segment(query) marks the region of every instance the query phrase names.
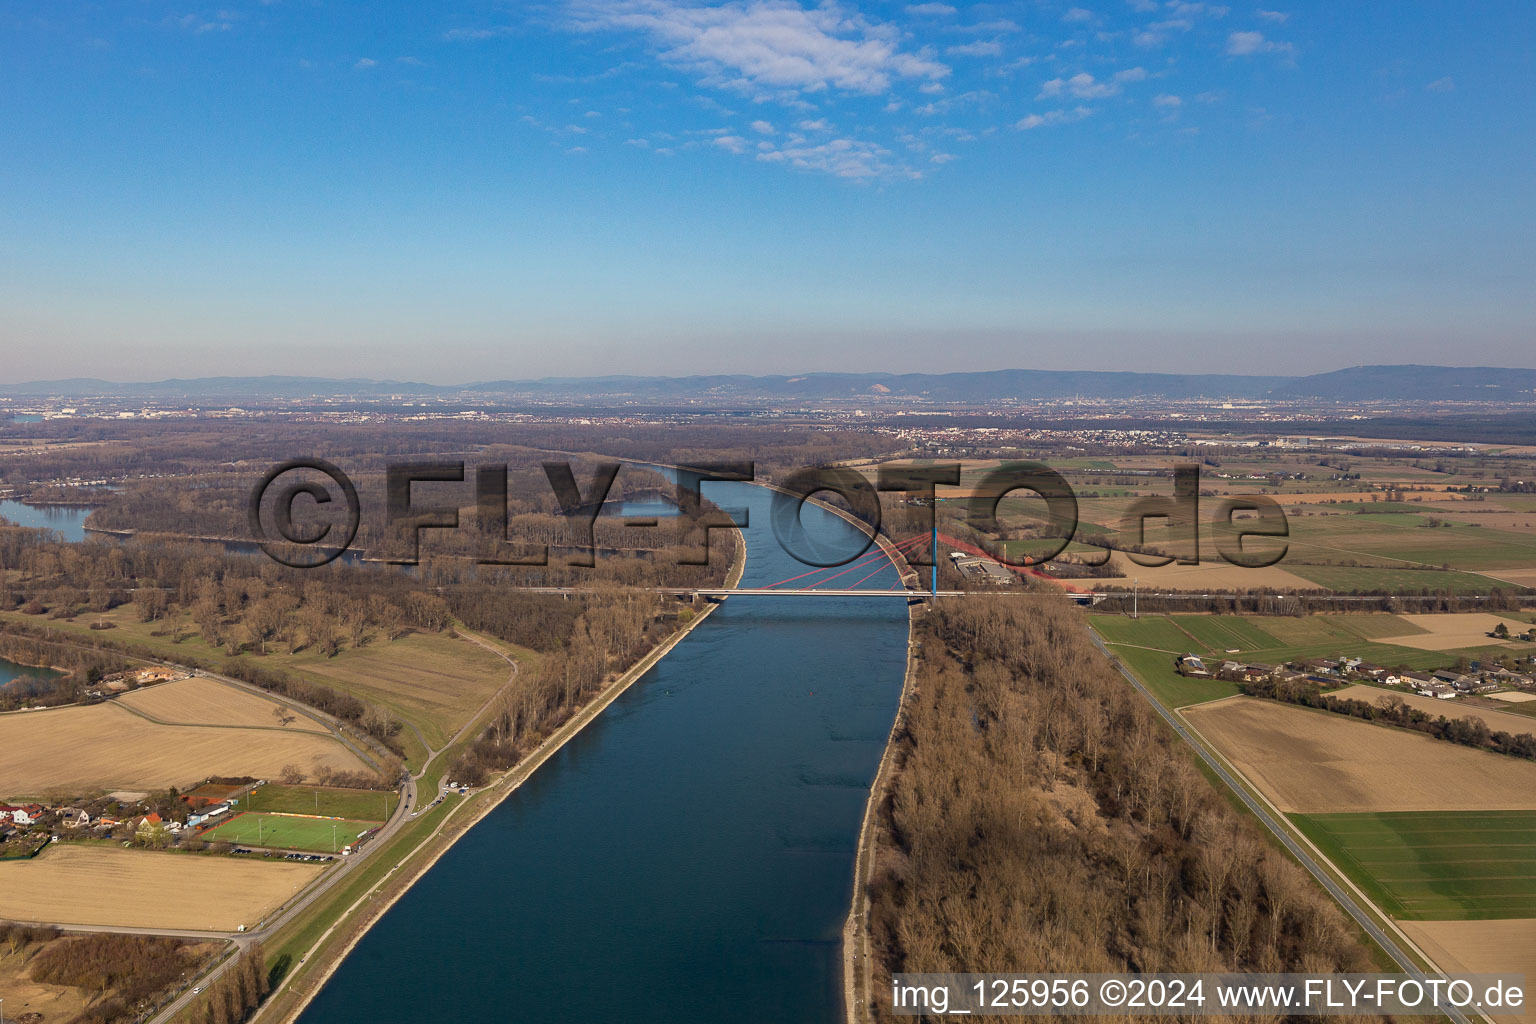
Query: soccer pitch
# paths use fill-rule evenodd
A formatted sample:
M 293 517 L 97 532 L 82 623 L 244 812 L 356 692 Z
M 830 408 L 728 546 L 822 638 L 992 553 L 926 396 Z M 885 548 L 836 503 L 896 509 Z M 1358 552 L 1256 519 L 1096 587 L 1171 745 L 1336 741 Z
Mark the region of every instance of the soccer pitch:
M 1298 828 L 1345 873 L 1393 917 L 1424 921 L 1536 917 L 1536 811 L 1426 811 L 1382 813 L 1291 815 Z
M 321 852 L 338 852 L 344 847 L 353 843 L 360 834 L 379 826 L 377 822 L 302 817 L 284 814 L 252 812 L 241 814 L 201 836 L 206 840 L 290 850 Z

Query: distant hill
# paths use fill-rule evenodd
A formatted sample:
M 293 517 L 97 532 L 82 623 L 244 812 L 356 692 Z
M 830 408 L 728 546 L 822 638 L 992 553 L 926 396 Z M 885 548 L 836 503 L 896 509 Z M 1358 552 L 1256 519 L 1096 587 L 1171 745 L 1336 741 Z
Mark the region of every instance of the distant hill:
M 1290 382 L 1293 378 L 1086 371 L 999 370 L 943 374 L 815 373 L 793 376 L 738 376 L 557 378 L 540 381 L 498 381 L 469 385 L 466 390 L 509 393 L 539 390 L 547 394 L 597 394 L 663 400 L 708 398 L 853 399 L 860 397 L 909 397 L 948 402 L 984 402 L 1009 399 L 1093 397 L 1124 398 L 1151 396 L 1182 398 L 1211 396 L 1256 397 Z
M 1536 370 L 1486 367 L 1444 367 L 1413 365 L 1361 366 L 1296 379 L 1274 387 L 1268 394 L 1276 398 L 1316 398 L 1342 400 L 1379 398 L 1466 401 L 1536 401 Z
M 677 377 L 645 376 L 560 377 L 535 380 L 500 380 L 457 385 L 290 376 L 222 377 L 119 383 L 84 378 L 0 385 L 0 396 L 69 398 L 112 397 L 146 401 L 211 400 L 236 404 L 264 399 L 349 398 L 372 400 L 392 398 L 603 399 L 645 402 L 778 402 L 910 398 L 945 403 L 1043 399 L 1317 399 L 1327 401 L 1424 400 L 1536 402 L 1536 369 L 1466 368 L 1404 365 L 1357 367 L 1304 377 L 1095 371 L 1005 370 L 937 374 L 815 373 L 793 376 L 718 375 Z

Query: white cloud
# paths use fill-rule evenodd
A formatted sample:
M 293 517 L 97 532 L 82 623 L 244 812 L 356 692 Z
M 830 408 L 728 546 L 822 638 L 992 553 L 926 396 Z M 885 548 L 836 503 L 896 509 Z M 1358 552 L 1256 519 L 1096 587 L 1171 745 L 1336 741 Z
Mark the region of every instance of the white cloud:
M 1427 91 L 1431 92 L 1440 93 L 1452 92 L 1456 88 L 1454 80 L 1451 76 L 1446 76 L 1429 83 L 1425 87 Z
M 1289 17 L 1288 13 L 1276 11 L 1260 9 L 1257 13 L 1260 19 L 1279 24 L 1287 21 Z
M 747 148 L 746 140 L 739 136 L 733 135 L 722 135 L 711 140 L 714 145 L 739 155 L 745 152 Z
M 945 17 L 957 14 L 957 9 L 949 4 L 932 2 L 909 5 L 904 8 L 908 14 L 916 16 Z
M 1156 12 L 1159 8 L 1155 0 L 1127 0 L 1132 9 L 1141 13 L 1149 13 Z
M 201 34 L 218 31 L 230 31 L 234 26 L 234 22 L 240 17 L 236 11 L 220 10 L 210 17 L 192 13 L 176 18 L 166 18 L 167 22 L 186 31 Z
M 1068 9 L 1062 17 L 1062 21 L 1070 23 L 1086 23 L 1094 21 L 1094 16 L 1092 12 L 1086 9 L 1079 7 L 1073 7 Z
M 356 69 L 370 69 L 377 66 L 377 61 L 373 59 L 364 57 L 357 60 L 353 67 Z
M 833 130 L 833 125 L 825 118 L 813 120 L 802 120 L 798 125 L 799 129 L 806 132 L 829 132 Z
M 955 155 L 956 154 L 947 153 L 935 153 L 930 158 L 930 162 L 941 165 L 951 162 L 959 158 Z
M 1109 81 L 1099 81 L 1091 74 L 1083 72 L 1068 78 L 1055 78 L 1044 83 L 1036 99 L 1045 99 L 1068 95 L 1080 99 L 1094 99 L 1114 96 L 1121 92 L 1122 83 L 1140 81 L 1147 77 L 1144 68 L 1137 67 L 1117 72 Z
M 1022 31 L 1021 27 L 1014 21 L 1007 19 L 997 19 L 966 25 L 957 25 L 948 27 L 945 31 L 957 34 L 1010 34 Z
M 796 168 L 820 171 L 854 181 L 866 181 L 884 178 L 919 178 L 920 174 L 892 161 L 890 151 L 876 143 L 865 140 L 839 138 L 814 145 L 801 141 L 757 153 L 757 160 L 785 164 Z
M 1235 31 L 1229 34 L 1225 53 L 1231 56 L 1249 56 L 1262 53 L 1294 53 L 1294 47 L 1289 43 L 1278 42 L 1267 39 L 1262 33 L 1255 31 Z
M 894 79 L 938 80 L 948 75 L 950 69 L 927 54 L 903 51 L 901 30 L 896 26 L 872 21 L 857 12 L 846 12 L 831 1 L 809 10 L 789 0 L 737 0 L 717 6 L 694 5 L 680 0 L 573 0 L 574 28 L 586 31 L 622 29 L 641 32 L 658 48 L 662 61 L 699 72 L 715 84 L 755 89 L 820 91 L 831 88 L 872 95 L 888 91 Z
M 1187 0 L 1169 0 L 1168 7 L 1177 15 L 1182 17 L 1207 16 L 1218 18 L 1224 17 L 1231 10 L 1225 6 L 1209 4 L 1201 2 L 1187 2 Z
M 774 127 L 770 122 L 763 120 L 758 120 L 753 122 L 750 126 L 753 131 L 759 134 L 768 135 L 777 134 Z
M 1043 114 L 1030 114 L 1016 123 L 1015 128 L 1019 130 L 1031 130 L 1036 128 L 1068 123 L 1084 119 L 1093 113 L 1092 109 L 1084 106 L 1078 106 L 1071 109 L 1060 109 L 1049 111 Z
M 966 44 L 952 45 L 946 49 L 945 54 L 955 56 L 999 56 L 1002 52 L 1002 46 L 1000 42 L 979 40 Z
M 1152 103 L 1157 107 L 1171 110 L 1176 109 L 1182 106 L 1183 102 L 1182 98 L 1176 95 L 1168 94 L 1159 94 L 1153 98 Z
M 455 28 L 444 32 L 442 38 L 448 41 L 477 41 L 500 37 L 510 34 L 516 30 L 511 26 L 499 26 L 468 28 Z

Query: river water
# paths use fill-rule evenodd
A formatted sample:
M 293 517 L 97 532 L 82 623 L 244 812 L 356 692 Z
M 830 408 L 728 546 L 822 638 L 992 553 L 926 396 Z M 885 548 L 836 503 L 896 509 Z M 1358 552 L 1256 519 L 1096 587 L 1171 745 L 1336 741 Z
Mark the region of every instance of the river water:
M 18 525 L 33 528 L 45 528 L 57 531 L 69 542 L 79 542 L 85 539 L 84 521 L 93 509 L 87 507 L 42 505 L 34 506 L 10 499 L 0 500 L 0 516 Z
M 746 597 L 731 598 L 442 858 L 370 931 L 303 1015 L 302 1024 L 479 1023 L 559 1020 L 637 1024 L 830 1024 L 841 1020 L 840 931 L 851 897 L 854 853 L 865 801 L 898 704 L 906 652 L 906 605 L 900 598 Z M 808 571 L 779 548 L 769 527 L 769 491 L 748 485 L 710 484 L 705 496 L 750 511 L 745 586 L 762 586 Z M 851 541 L 853 528 L 820 508 L 807 506 L 801 519 L 811 537 L 829 546 Z M 827 585 L 889 590 L 898 578 L 883 556 Z

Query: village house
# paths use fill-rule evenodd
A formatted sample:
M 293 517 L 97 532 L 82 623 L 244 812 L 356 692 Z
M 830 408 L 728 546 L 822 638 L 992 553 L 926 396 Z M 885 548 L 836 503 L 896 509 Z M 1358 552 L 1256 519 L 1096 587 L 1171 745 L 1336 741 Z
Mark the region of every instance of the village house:
M 1188 677 L 1199 678 L 1209 678 L 1211 673 L 1200 657 L 1192 653 L 1187 653 L 1179 658 L 1177 664 L 1177 670 L 1182 674 Z
M 32 825 L 46 812 L 46 808 L 39 804 L 35 803 L 21 806 L 0 804 L 0 823 L 10 822 L 18 826 L 26 827 Z
M 64 807 L 59 812 L 59 820 L 62 827 L 74 829 L 75 828 L 87 827 L 92 823 L 89 813 L 81 808 L 73 807 Z

